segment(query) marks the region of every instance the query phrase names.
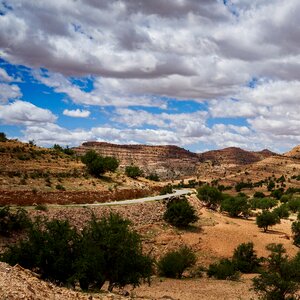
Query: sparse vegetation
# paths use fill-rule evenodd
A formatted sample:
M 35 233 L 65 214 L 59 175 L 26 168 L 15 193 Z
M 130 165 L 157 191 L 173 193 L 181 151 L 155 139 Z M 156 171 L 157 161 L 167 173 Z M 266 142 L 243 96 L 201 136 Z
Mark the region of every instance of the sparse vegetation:
M 173 189 L 172 185 L 169 184 L 165 186 L 160 190 L 160 195 L 164 195 L 173 193 Z

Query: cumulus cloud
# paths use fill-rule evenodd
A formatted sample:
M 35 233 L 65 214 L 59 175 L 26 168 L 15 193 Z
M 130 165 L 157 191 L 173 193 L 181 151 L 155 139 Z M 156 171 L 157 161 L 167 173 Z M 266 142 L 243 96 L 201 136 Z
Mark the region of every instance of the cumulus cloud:
M 43 109 L 36 106 L 31 103 L 23 101 L 17 100 L 12 103 L 5 105 L 0 106 L 0 122 L 7 124 L 14 125 L 28 125 L 26 126 L 38 125 L 40 126 L 47 123 L 53 123 L 57 118 L 52 112 L 47 109 Z
M 89 117 L 90 113 L 90 111 L 86 110 L 79 110 L 81 109 L 71 110 L 65 109 L 63 112 L 63 114 L 70 117 L 74 117 L 85 118 Z
M 19 87 L 16 85 L 12 85 L 5 83 L 1 83 L 0 81 L 0 105 L 1 103 L 3 104 L 7 103 L 10 100 L 19 98 L 23 95 L 22 94 Z
M 127 0 L 98 1 L 92 0 L 81 1 L 53 0 L 49 2 L 10 0 L 7 6 L 0 2 L 0 56 L 13 64 L 23 64 L 36 70 L 32 74 L 39 81 L 78 105 L 92 105 L 115 108 L 107 126 L 73 133 L 54 124 L 55 116 L 48 111 L 51 126 L 64 138 L 77 140 L 85 135 L 92 138 L 123 142 L 173 143 L 183 145 L 198 143 L 207 143 L 219 146 L 234 145 L 254 148 L 265 145 L 284 148 L 299 142 L 300 136 L 297 130 L 299 126 L 300 58 L 300 33 L 298 29 L 300 6 L 300 1 L 235 0 L 225 1 L 213 0 L 153 0 L 149 1 Z M 22 96 L 20 89 L 6 71 L 0 68 L 0 103 L 4 104 Z M 181 113 L 175 114 L 167 110 L 169 98 L 179 101 L 191 100 L 207 104 L 207 112 Z M 73 77 L 90 77 L 94 87 L 87 91 L 72 81 Z M 215 118 L 243 118 L 243 125 L 225 124 L 215 124 Z M 46 134 L 32 125 L 25 129 L 26 135 L 40 135 L 46 140 Z M 143 109 L 131 109 L 135 106 L 167 109 L 164 113 L 150 113 Z M 87 110 L 65 110 L 66 115 L 87 117 Z M 248 86 L 254 77 L 257 81 L 254 86 Z M 5 118 L 5 122 L 16 122 Z

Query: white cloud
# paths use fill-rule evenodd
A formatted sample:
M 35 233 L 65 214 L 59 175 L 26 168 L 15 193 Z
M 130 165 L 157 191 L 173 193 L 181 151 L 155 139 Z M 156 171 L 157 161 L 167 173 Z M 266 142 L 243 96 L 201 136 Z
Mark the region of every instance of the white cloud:
M 71 117 L 73 117 L 86 118 L 90 116 L 90 111 L 86 110 L 79 110 L 81 109 L 71 110 L 65 109 L 63 112 L 64 115 Z
M 7 124 L 16 125 L 25 125 L 29 126 L 34 125 L 39 125 L 40 126 L 47 123 L 54 123 L 57 117 L 53 113 L 47 109 L 43 109 L 36 106 L 31 103 L 23 101 L 18 100 L 14 102 L 6 105 L 0 105 L 0 122 Z
M 14 81 L 14 78 L 9 75 L 8 74 L 5 69 L 1 68 L 0 69 L 0 83 L 1 81 L 4 82 L 10 82 Z
M 19 87 L 16 85 L 12 85 L 5 83 L 0 83 L 0 103 L 4 104 L 11 100 L 19 98 L 23 95 L 22 94 Z

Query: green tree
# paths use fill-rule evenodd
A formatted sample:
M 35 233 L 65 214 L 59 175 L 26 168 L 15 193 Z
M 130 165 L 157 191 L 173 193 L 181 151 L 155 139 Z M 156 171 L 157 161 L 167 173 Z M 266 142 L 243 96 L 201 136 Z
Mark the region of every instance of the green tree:
M 281 204 L 280 206 L 275 208 L 273 211 L 273 213 L 277 214 L 280 219 L 283 218 L 288 218 L 290 214 L 289 209 L 287 204 Z
M 211 208 L 212 209 L 216 209 L 223 199 L 222 194 L 218 189 L 214 187 L 210 187 L 209 185 L 204 185 L 197 190 L 197 197 L 205 203 L 206 203 L 207 207 Z
M 135 286 L 140 284 L 141 279 L 150 280 L 150 276 L 152 272 L 152 267 L 153 261 L 149 256 L 143 255 L 142 250 L 141 238 L 135 231 L 130 230 L 130 222 L 124 219 L 117 214 L 111 214 L 107 217 L 103 217 L 99 220 L 93 217 L 87 229 L 85 228 L 82 235 L 83 237 L 78 249 L 76 264 L 77 270 L 76 275 L 82 287 L 86 289 L 91 285 L 96 284 L 101 288 L 105 281 L 109 281 L 109 288 L 110 292 L 116 286 L 122 287 L 129 283 Z
M 254 290 L 257 292 L 261 299 L 272 300 L 297 299 L 295 295 L 296 291 L 298 291 L 300 287 L 300 260 L 299 253 L 295 258 L 289 259 L 284 248 L 282 244 L 271 244 L 266 247 L 271 253 L 268 257 L 266 261 L 266 266 L 264 271 L 262 271 L 260 276 L 254 278 L 253 281 Z
M 179 199 L 174 201 L 174 200 L 168 203 L 167 208 L 164 214 L 164 220 L 176 227 L 182 228 L 186 227 L 192 223 L 196 222 L 199 218 L 197 217 L 195 209 L 190 205 L 188 201 L 184 198 L 185 199 Z
M 268 211 L 269 210 L 263 210 L 262 213 L 258 214 L 256 218 L 256 224 L 257 224 L 259 228 L 263 228 L 264 232 L 265 232 L 268 230 L 269 226 L 273 226 L 279 223 L 280 223 L 280 219 L 276 213 Z
M 118 168 L 119 164 L 118 160 L 114 157 L 103 157 L 98 154 L 93 150 L 89 150 L 81 159 L 84 164 L 86 165 L 88 170 L 90 174 L 96 177 L 99 177 L 106 172 L 109 171 L 113 172 Z
M 228 212 L 229 216 L 232 217 L 237 217 L 240 215 L 245 216 L 243 217 L 248 217 L 250 212 L 250 206 L 248 202 L 247 198 L 243 197 L 226 197 L 221 203 L 221 211 L 225 211 Z
M 296 246 L 300 247 L 300 221 L 294 221 L 292 224 L 291 228 L 292 230 L 293 235 L 294 243 Z
M 182 275 L 185 270 L 194 265 L 195 265 L 196 261 L 196 257 L 192 250 L 186 246 L 184 246 L 179 249 L 178 250 L 169 252 L 160 259 L 157 265 L 158 265 L 158 270 L 160 275 L 163 276 L 171 278 L 182 278 Z
M 290 210 L 295 213 L 300 211 L 300 198 L 293 198 L 289 200 L 288 203 L 287 203 Z
M 255 273 L 260 265 L 260 261 L 261 261 L 257 256 L 255 251 L 254 250 L 254 246 L 252 242 L 248 242 L 250 243 L 243 243 L 238 246 L 234 251 L 234 253 L 232 259 L 236 267 L 240 272 L 245 273 Z
M 125 170 L 125 174 L 129 177 L 135 179 L 140 176 L 142 176 L 143 172 L 138 166 L 130 165 L 132 166 L 126 166 Z

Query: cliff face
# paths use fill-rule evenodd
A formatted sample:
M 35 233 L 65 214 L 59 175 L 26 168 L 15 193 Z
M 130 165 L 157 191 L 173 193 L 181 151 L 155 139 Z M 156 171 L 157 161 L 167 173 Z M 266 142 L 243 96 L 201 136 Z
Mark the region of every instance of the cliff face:
M 208 151 L 200 154 L 198 154 L 201 162 L 209 160 L 218 165 L 226 164 L 227 165 L 244 165 L 254 163 L 277 154 L 265 149 L 258 152 L 247 151 L 236 147 L 229 147 L 224 149 Z
M 85 142 L 80 147 L 74 148 L 77 154 L 82 155 L 92 149 L 101 155 L 106 156 L 115 156 L 120 162 L 120 168 L 133 164 L 138 166 L 143 170 L 146 175 L 155 172 L 162 178 L 169 178 L 167 179 L 176 178 L 182 176 L 191 176 L 197 174 L 197 166 L 199 163 L 199 159 L 198 155 L 177 146 L 160 146 L 138 145 L 119 145 L 102 142 Z

